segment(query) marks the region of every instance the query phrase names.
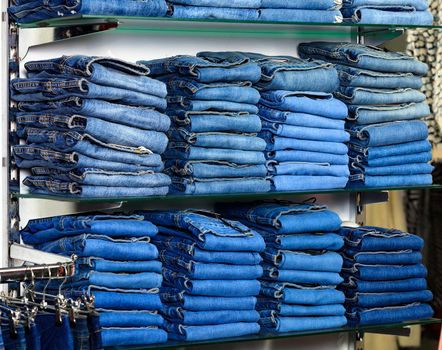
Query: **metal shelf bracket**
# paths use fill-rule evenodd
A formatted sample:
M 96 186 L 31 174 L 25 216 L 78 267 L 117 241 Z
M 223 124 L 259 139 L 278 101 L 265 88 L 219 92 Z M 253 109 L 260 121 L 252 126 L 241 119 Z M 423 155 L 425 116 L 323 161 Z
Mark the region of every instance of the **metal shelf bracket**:
M 104 23 L 86 24 L 74 24 L 65 26 L 53 27 L 29 28 L 18 28 L 18 34 L 20 38 L 20 47 L 19 52 L 21 53 L 20 58 L 22 61 L 26 56 L 30 47 L 40 45 L 66 40 L 87 35 L 95 35 L 107 31 L 118 28 L 120 22 L 116 21 L 109 21 Z
M 69 263 L 73 262 L 72 258 L 60 255 L 45 252 L 34 249 L 28 246 L 14 243 L 10 245 L 9 252 L 10 258 L 13 259 L 27 262 L 42 265 L 46 264 Z

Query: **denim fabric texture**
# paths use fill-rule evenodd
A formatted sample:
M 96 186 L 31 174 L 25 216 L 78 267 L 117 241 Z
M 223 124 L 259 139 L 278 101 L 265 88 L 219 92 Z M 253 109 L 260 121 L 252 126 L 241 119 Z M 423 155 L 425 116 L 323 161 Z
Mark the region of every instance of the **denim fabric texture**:
M 62 348 L 73 349 L 74 343 L 79 346 L 91 342 L 91 348 L 96 349 L 113 346 L 131 346 L 167 342 L 167 333 L 161 329 L 165 320 L 159 313 L 163 308 L 159 293 L 163 282 L 163 268 L 157 247 L 149 241 L 156 236 L 159 230 L 157 226 L 146 220 L 140 215 L 112 215 L 92 213 L 88 215 L 73 215 L 52 217 L 30 220 L 21 233 L 22 240 L 37 249 L 68 256 L 74 254 L 78 257 L 75 262 L 76 266 L 74 275 L 65 279 L 36 282 L 35 288 L 56 295 L 60 292 L 69 298 L 76 299 L 85 296 L 94 297 L 94 310 L 91 325 L 77 324 L 74 334 L 58 335 L 62 329 L 54 333 L 55 320 L 40 320 L 38 314 L 36 321 L 42 344 L 47 343 L 46 349 Z M 70 331 L 68 315 L 63 325 Z M 248 271 L 248 273 L 258 273 L 261 271 Z M 54 313 L 46 317 L 54 317 Z
M 339 287 L 346 295 L 346 315 L 350 324 L 356 324 L 365 325 L 379 323 L 400 322 L 415 319 L 432 317 L 433 312 L 430 306 L 425 304 L 433 299 L 433 294 L 427 288 L 426 276 L 428 271 L 422 264 L 423 239 L 418 236 L 398 230 L 376 227 L 365 226 L 356 228 L 344 227 L 338 232 L 344 237 L 345 245 L 341 253 L 344 258 L 342 273 L 345 282 Z
M 16 22 L 29 22 L 53 18 L 77 15 L 125 16 L 146 17 L 162 17 L 166 15 L 168 8 L 167 4 L 165 0 L 153 0 L 148 2 L 148 4 L 135 2 L 128 6 L 121 6 L 121 2 L 117 1 L 109 2 L 105 4 L 95 0 L 53 0 L 46 2 L 39 0 L 33 1 L 20 1 L 20 4 L 13 6 L 8 9 L 9 14 Z
M 341 225 L 340 217 L 323 205 L 309 202 L 299 203 L 291 203 L 284 201 L 259 202 L 235 204 L 229 203 L 216 205 L 216 210 L 226 217 L 239 220 L 246 225 L 253 228 L 264 237 L 266 244 L 265 251 L 261 254 L 263 258 L 263 273 L 257 307 L 260 314 L 259 322 L 263 332 L 271 332 L 275 333 L 297 331 L 305 331 L 341 327 L 347 324 L 344 305 L 346 300 L 344 292 L 336 288 L 345 280 L 341 275 L 343 264 L 343 257 L 337 252 L 344 247 L 344 238 L 333 231 L 337 231 Z
M 259 255 L 265 248 L 264 240 L 258 233 L 237 221 L 229 220 L 216 213 L 200 210 L 190 210 L 183 211 L 151 211 L 139 212 L 145 219 L 158 225 L 160 233 L 152 240 L 159 250 L 159 257 L 163 264 L 163 281 L 161 289 L 161 298 L 165 305 L 162 314 L 167 322 L 165 327 L 171 339 L 184 340 L 205 340 L 258 333 L 260 328 L 258 324 L 260 317 L 255 309 L 256 297 L 260 292 L 260 284 L 258 280 L 263 274 L 263 269 L 260 265 L 262 259 Z
M 260 193 L 270 191 L 271 185 L 269 180 L 264 153 L 267 143 L 257 134 L 262 128 L 257 105 L 260 99 L 260 93 L 252 84 L 260 79 L 261 69 L 250 57 L 240 52 L 203 52 L 193 56 L 177 56 L 149 61 L 140 61 L 160 80 L 166 83 L 168 91 L 168 108 L 166 112 L 172 119 L 172 127 L 168 134 L 170 142 L 164 156 L 166 160 L 166 173 L 172 177 L 171 194 L 202 195 L 218 193 Z M 257 9 L 243 8 L 244 2 L 229 2 L 225 8 L 207 0 L 202 0 L 195 4 L 185 1 L 173 2 L 173 17 L 185 16 L 184 11 L 194 18 L 207 16 L 215 18 L 230 18 L 230 16 L 240 16 L 244 12 L 254 12 L 258 13 Z
M 298 48 L 301 58 L 322 59 L 330 63 L 336 63 L 339 76 L 340 86 L 335 92 L 335 96 L 347 104 L 349 113 L 345 129 L 350 133 L 349 151 L 350 159 L 349 166 L 350 172 L 348 188 L 371 187 L 395 187 L 431 184 L 433 167 L 427 163 L 431 160 L 431 155 L 419 154 L 429 150 L 427 145 L 428 131 L 426 123 L 418 120 L 430 115 L 430 109 L 426 101 L 426 96 L 419 91 L 422 85 L 421 77 L 426 74 L 428 67 L 414 58 L 405 54 L 383 50 L 375 47 L 346 43 L 313 42 L 300 44 Z M 369 11 L 376 17 L 363 23 L 380 23 L 394 14 L 395 18 L 392 22 L 401 21 L 401 16 L 411 5 L 404 1 L 397 1 L 398 12 L 394 12 L 394 4 L 385 5 L 376 0 L 349 0 L 344 2 L 343 16 L 349 16 L 355 10 L 353 18 L 358 15 L 370 16 Z M 415 17 L 408 23 L 419 23 L 422 14 L 429 14 L 426 1 L 413 2 L 419 10 L 414 10 L 409 14 Z M 371 161 L 367 162 L 367 156 L 370 152 Z
M 166 150 L 168 139 L 166 134 L 171 124 L 170 118 L 163 113 L 167 106 L 167 87 L 163 82 L 149 77 L 150 69 L 142 65 L 111 58 L 77 55 L 26 62 L 27 77 L 14 79 L 10 84 L 11 98 L 20 104 L 13 115 L 19 125 L 17 135 L 26 140 L 26 145 L 17 145 L 13 152 L 18 168 L 32 168 L 32 175 L 25 178 L 23 182 L 31 193 L 46 195 L 87 198 L 149 196 L 166 195 L 172 182 L 169 176 L 159 173 L 165 168 L 160 155 Z

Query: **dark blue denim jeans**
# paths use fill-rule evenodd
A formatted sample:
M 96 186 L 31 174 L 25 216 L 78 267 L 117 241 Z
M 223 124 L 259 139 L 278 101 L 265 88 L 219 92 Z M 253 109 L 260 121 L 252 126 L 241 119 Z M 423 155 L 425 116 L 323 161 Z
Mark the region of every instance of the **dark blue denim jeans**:
M 244 223 L 258 228 L 264 231 L 280 234 L 284 234 L 316 232 L 328 232 L 338 230 L 342 222 L 337 214 L 329 210 L 323 205 L 307 203 L 297 203 L 277 202 L 272 203 L 260 202 L 255 203 L 225 204 L 220 204 L 216 206 L 216 210 L 225 216 L 240 220 Z
M 265 246 L 264 240 L 259 234 L 237 221 L 228 220 L 223 218 L 217 214 L 206 211 L 201 211 L 189 209 L 182 211 L 155 211 L 139 212 L 140 215 L 144 215 L 144 218 L 159 226 L 161 233 L 169 232 L 179 236 L 184 230 L 184 238 L 189 237 L 189 234 L 195 238 L 201 248 L 209 250 L 224 251 L 253 251 L 260 252 L 264 250 Z
M 64 215 L 30 220 L 25 227 L 20 233 L 24 243 L 32 245 L 39 244 L 69 236 L 73 236 L 87 233 L 117 238 L 130 237 L 150 237 L 155 236 L 158 232 L 158 228 L 154 225 L 146 220 L 140 215 Z

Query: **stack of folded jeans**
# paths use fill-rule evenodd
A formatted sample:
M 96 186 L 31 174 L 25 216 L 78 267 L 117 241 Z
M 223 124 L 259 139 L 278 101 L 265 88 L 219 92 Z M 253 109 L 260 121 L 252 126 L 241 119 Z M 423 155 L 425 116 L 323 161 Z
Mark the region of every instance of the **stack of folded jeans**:
M 168 8 L 167 4 L 165 0 L 151 0 L 148 2 L 132 2 L 127 6 L 122 6 L 122 3 L 118 1 L 114 2 L 104 2 L 100 0 L 76 0 L 72 1 L 68 0 L 52 0 L 48 1 L 42 0 L 12 0 L 8 11 L 13 20 L 22 23 L 37 21 L 51 18 L 64 17 L 79 15 L 119 16 L 150 17 L 162 17 L 166 15 Z
M 425 123 L 418 120 L 428 115 L 431 111 L 425 101 L 426 96 L 417 90 L 422 86 L 421 78 L 428 70 L 427 66 L 414 58 L 401 53 L 384 51 L 379 49 L 358 44 L 314 42 L 299 45 L 300 55 L 305 58 L 321 59 L 337 64 L 340 80 L 340 87 L 335 96 L 348 104 L 349 116 L 346 126 L 351 135 L 349 147 L 350 163 L 350 187 L 375 187 L 425 185 L 432 183 L 432 166 L 427 162 L 432 159 L 431 146 L 427 141 L 428 131 Z
M 340 9 L 342 5 L 342 0 L 314 0 L 310 1 L 298 0 L 293 0 L 289 1 L 285 0 L 261 0 L 261 6 L 259 19 L 263 21 L 303 22 L 306 23 L 341 23 L 343 19 Z
M 170 126 L 170 118 L 159 111 L 165 111 L 167 90 L 164 83 L 147 77 L 149 70 L 145 67 L 115 59 L 83 56 L 65 56 L 55 59 L 25 63 L 29 78 L 19 78 L 11 81 L 11 98 L 18 103 L 18 111 L 14 112 L 18 127 L 17 135 L 25 139 L 26 144 L 13 147 L 13 154 L 18 167 L 31 169 L 32 175 L 23 180 L 32 193 L 81 197 L 148 196 L 167 194 L 171 182 L 169 177 L 161 172 L 164 167 L 160 154 L 165 151 L 168 141 L 166 134 Z
M 343 276 L 345 280 L 342 287 L 346 295 L 346 306 L 349 323 L 364 325 L 390 323 L 430 318 L 433 314 L 432 308 L 426 302 L 432 301 L 432 294 L 427 288 L 426 276 L 427 270 L 422 264 L 422 255 L 423 241 L 420 237 L 398 230 L 375 227 L 367 227 L 351 228 L 343 227 L 340 232 L 345 241 L 345 247 L 343 252 L 344 260 Z
M 260 91 L 261 97 L 258 106 L 263 129 L 258 135 L 267 141 L 266 154 L 268 175 L 272 183 L 272 189 L 278 191 L 314 190 L 321 189 L 343 188 L 347 183 L 349 174 L 348 165 L 348 149 L 344 142 L 349 141 L 349 135 L 344 129 L 344 120 L 347 116 L 347 105 L 331 96 L 338 86 L 337 72 L 332 64 L 318 61 L 307 62 L 301 59 L 287 56 L 281 57 L 274 57 L 253 53 L 227 52 L 202 52 L 197 55 L 209 59 L 233 58 L 241 55 L 259 65 L 261 69 L 261 78 L 254 86 Z
M 322 205 L 307 203 L 268 202 L 268 203 L 219 204 L 216 209 L 227 217 L 239 220 L 246 225 L 253 228 L 265 238 L 266 248 L 264 255 L 264 276 L 262 280 L 260 296 L 257 307 L 261 316 L 260 325 L 266 330 L 273 332 L 283 332 L 304 331 L 342 327 L 347 323 L 344 305 L 344 293 L 335 289 L 343 280 L 340 274 L 343 262 L 342 257 L 336 252 L 345 244 L 339 234 L 332 232 L 339 230 L 341 223 L 339 216 Z
M 259 315 L 255 310 L 256 298 L 260 289 L 258 278 L 262 276 L 263 270 L 259 264 L 261 260 L 259 253 L 265 249 L 264 240 L 259 234 L 238 222 L 225 219 L 214 213 L 186 210 L 187 211 L 144 212 L 140 213 L 148 220 L 158 225 L 160 232 L 155 238 L 155 243 L 161 251 L 160 256 L 163 262 L 163 284 L 161 290 L 161 297 L 165 306 L 163 313 L 166 319 L 166 329 L 171 339 L 194 341 L 240 336 L 259 333 L 260 328 L 258 323 Z
M 168 0 L 169 8 L 168 16 L 175 18 L 206 19 L 246 20 L 258 20 L 259 16 L 259 8 L 262 0 L 237 0 L 233 1 L 229 0 Z
M 157 312 L 163 308 L 158 292 L 162 282 L 161 269 L 162 265 L 158 258 L 158 249 L 148 241 L 159 232 L 156 226 L 137 215 L 126 216 L 100 215 L 88 216 L 62 216 L 31 220 L 21 232 L 21 237 L 25 243 L 44 251 L 69 256 L 73 254 L 77 255 L 75 275 L 63 281 L 42 282 L 40 287 L 48 293 L 58 294 L 60 288 L 67 297 L 76 298 L 88 295 L 93 297 L 96 314 L 93 320 L 94 343 L 97 349 L 109 346 L 131 346 L 167 342 L 167 333 L 161 329 L 164 320 Z
M 168 109 L 166 113 L 174 120 L 169 136 L 170 142 L 164 156 L 168 173 L 172 175 L 172 191 L 193 194 L 248 192 L 266 192 L 270 190 L 270 183 L 265 179 L 266 173 L 264 151 L 267 143 L 255 134 L 262 129 L 256 115 L 258 110 L 256 105 L 260 97 L 259 92 L 251 86 L 253 82 L 259 81 L 260 68 L 243 55 L 239 54 L 235 56 L 207 59 L 191 56 L 178 56 L 152 61 L 140 61 L 150 69 L 151 74 L 166 82 L 168 89 Z
M 433 16 L 429 9 L 429 4 L 427 0 L 391 0 L 387 2 L 380 0 L 344 0 L 342 11 L 345 21 L 363 24 L 386 24 L 409 25 L 427 25 L 431 26 L 433 23 Z

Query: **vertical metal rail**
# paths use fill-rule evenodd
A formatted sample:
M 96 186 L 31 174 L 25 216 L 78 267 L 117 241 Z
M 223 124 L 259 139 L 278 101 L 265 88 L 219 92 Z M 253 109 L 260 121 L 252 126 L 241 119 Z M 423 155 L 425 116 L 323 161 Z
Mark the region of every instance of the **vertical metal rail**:
M 17 24 L 8 21 L 8 56 L 7 58 L 8 70 L 5 95 L 8 102 L 7 121 L 8 128 L 6 137 L 8 144 L 7 150 L 8 150 L 6 165 L 8 168 L 7 199 L 8 203 L 7 207 L 8 223 L 9 228 L 8 237 L 9 242 L 19 242 L 19 234 L 18 236 L 20 222 L 19 213 L 19 203 L 18 199 L 12 195 L 12 191 L 19 191 L 20 183 L 20 172 L 13 159 L 12 154 L 12 147 L 19 142 L 16 133 L 17 127 L 13 113 L 10 111 L 16 107 L 16 103 L 10 100 L 9 91 L 9 85 L 11 80 L 19 76 L 20 67 L 19 46 L 19 32 Z

